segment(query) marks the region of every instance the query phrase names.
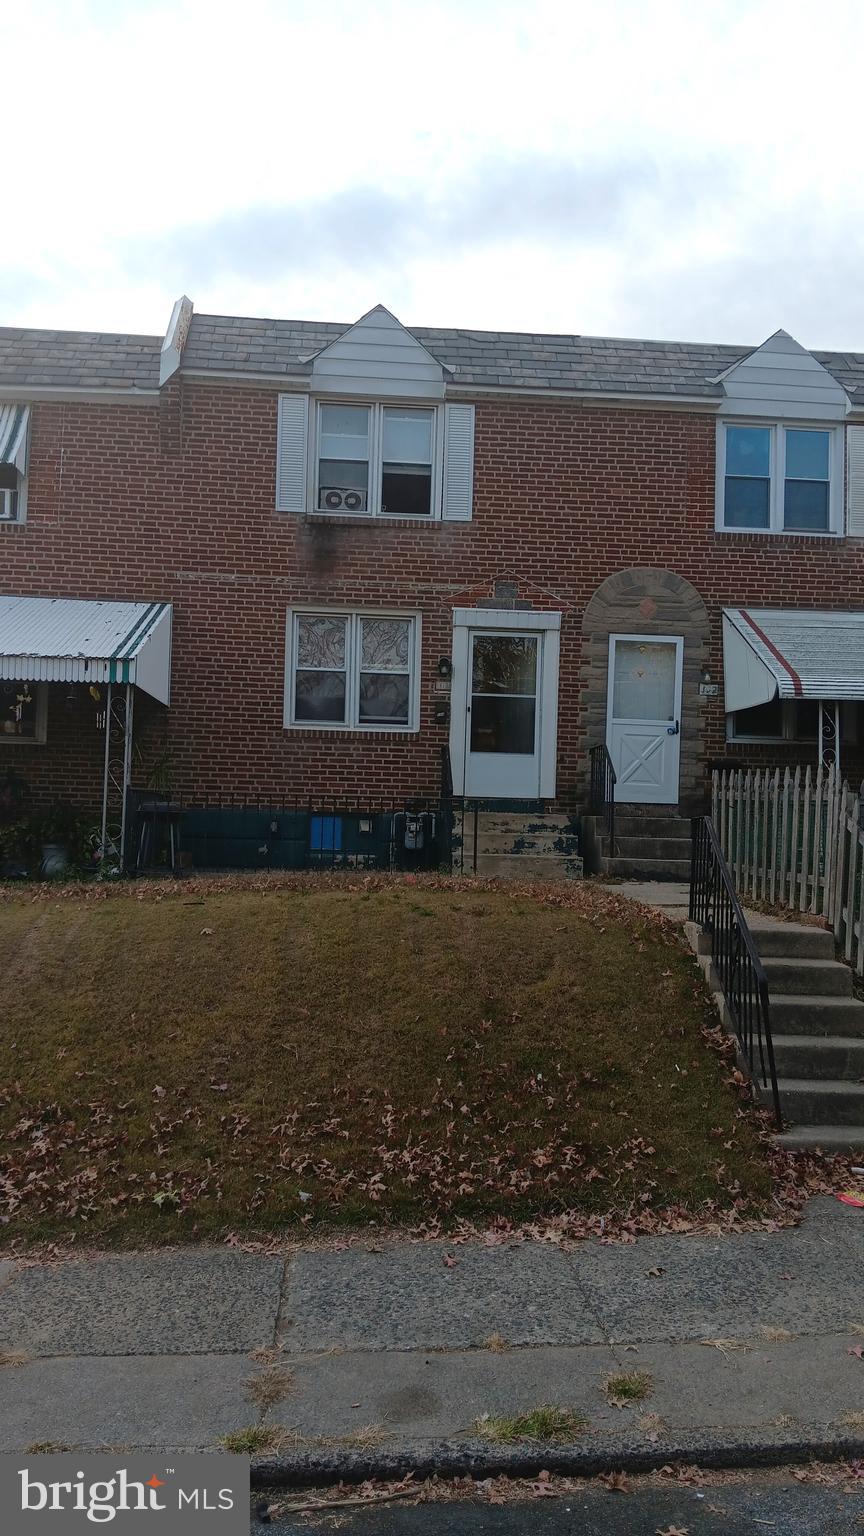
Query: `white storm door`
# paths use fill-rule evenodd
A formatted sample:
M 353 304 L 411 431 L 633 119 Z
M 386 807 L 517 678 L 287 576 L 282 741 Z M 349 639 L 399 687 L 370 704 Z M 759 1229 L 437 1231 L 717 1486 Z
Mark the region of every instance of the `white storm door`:
M 465 795 L 480 798 L 537 798 L 540 792 L 541 688 L 544 640 L 544 632 L 490 631 L 471 629 L 469 637 L 465 775 Z
M 676 804 L 679 796 L 680 735 L 683 637 L 614 636 L 610 636 L 607 728 L 607 745 L 617 774 L 616 800 L 626 803 Z

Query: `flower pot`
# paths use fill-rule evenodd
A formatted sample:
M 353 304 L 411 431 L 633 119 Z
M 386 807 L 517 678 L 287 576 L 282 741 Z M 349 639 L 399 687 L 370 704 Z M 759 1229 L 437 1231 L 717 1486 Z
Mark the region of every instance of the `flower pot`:
M 41 870 L 44 875 L 50 877 L 65 873 L 69 867 L 69 853 L 67 847 L 59 843 L 47 843 L 42 845 L 42 857 Z

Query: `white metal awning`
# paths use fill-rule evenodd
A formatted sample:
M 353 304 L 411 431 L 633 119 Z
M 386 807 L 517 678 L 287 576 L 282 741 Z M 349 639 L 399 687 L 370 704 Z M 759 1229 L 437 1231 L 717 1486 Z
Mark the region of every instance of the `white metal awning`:
M 29 417 L 29 407 L 15 404 L 4 405 L 0 404 L 0 464 L 10 464 L 23 476 L 26 472 L 26 459 Z
M 166 705 L 170 702 L 171 633 L 172 608 L 170 603 L 107 602 L 10 596 L 0 595 L 0 679 L 11 681 L 133 684 Z
M 769 702 L 773 697 L 836 700 L 864 700 L 864 612 L 728 608 L 723 610 L 724 683 L 726 712 L 733 712 Z

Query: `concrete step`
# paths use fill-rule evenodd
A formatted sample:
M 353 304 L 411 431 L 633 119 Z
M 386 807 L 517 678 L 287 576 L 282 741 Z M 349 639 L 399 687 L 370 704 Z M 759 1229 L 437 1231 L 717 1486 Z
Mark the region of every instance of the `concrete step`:
M 801 994 L 777 993 L 770 991 L 770 1016 L 772 1031 L 778 1034 L 829 1037 L 834 1038 L 844 1036 L 864 1039 L 864 1003 L 850 997 L 810 997 Z
M 579 854 L 579 839 L 563 831 L 537 835 L 522 832 L 494 833 L 478 830 L 477 846 L 479 855 L 497 855 L 574 856 Z M 469 825 L 468 847 L 473 851 L 473 833 Z
M 686 839 L 689 845 L 691 838 L 691 823 L 685 818 L 670 815 L 652 817 L 632 814 L 616 808 L 615 819 L 616 838 L 619 834 L 625 836 L 670 837 L 677 839 Z
M 689 859 L 654 859 L 650 858 L 613 856 L 601 859 L 602 873 L 617 878 L 645 880 L 684 881 L 689 880 L 690 866 Z
M 818 1036 L 799 1034 L 779 1034 L 772 1031 L 775 1062 L 778 1075 L 790 1079 L 830 1080 L 857 1083 L 864 1083 L 864 1039 L 846 1036 Z
M 852 996 L 852 972 L 848 967 L 833 960 L 788 958 L 767 956 L 763 961 L 770 993 L 793 994 L 812 996 Z
M 774 1145 L 793 1151 L 821 1151 L 827 1154 L 853 1155 L 864 1154 L 864 1128 L 848 1125 L 825 1125 L 821 1126 L 798 1126 L 772 1137 Z
M 864 1085 L 834 1080 L 812 1081 L 808 1079 L 779 1078 L 779 1085 L 782 1115 L 792 1126 L 849 1125 L 859 1128 L 864 1135 Z M 761 1101 L 769 1106 L 772 1101 L 770 1086 L 766 1088 L 757 1082 L 756 1091 Z
M 829 930 L 810 925 L 764 919 L 757 914 L 747 913 L 748 924 L 761 958 L 835 959 L 835 948 L 833 935 Z
M 672 859 L 676 861 L 689 861 L 691 848 L 690 840 L 668 837 L 620 835 L 616 826 L 613 856 L 631 858 Z
M 582 858 L 525 854 L 509 855 L 488 854 L 478 858 L 477 875 L 484 878 L 513 879 L 523 881 L 561 881 L 581 878 L 583 871 Z
M 479 811 L 477 817 L 478 830 L 493 835 L 507 835 L 520 831 L 527 835 L 559 835 L 573 829 L 572 818 L 563 812 L 542 814 L 538 813 L 494 812 Z M 474 816 L 471 810 L 464 815 L 458 810 L 455 814 L 455 822 L 460 825 L 464 819 L 465 828 L 473 832 Z

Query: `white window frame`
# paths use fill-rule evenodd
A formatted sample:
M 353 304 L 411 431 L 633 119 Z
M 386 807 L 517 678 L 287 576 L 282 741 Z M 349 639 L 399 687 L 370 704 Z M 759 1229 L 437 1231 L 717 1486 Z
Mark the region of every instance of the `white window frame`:
M 313 399 L 310 423 L 308 497 L 312 515 L 326 518 L 377 519 L 390 522 L 407 521 L 424 524 L 443 519 L 443 458 L 444 416 L 443 407 L 413 400 L 376 400 L 334 396 Z M 368 504 L 367 511 L 319 509 L 318 502 L 322 407 L 331 405 L 361 407 L 370 411 Z M 384 416 L 386 409 L 423 411 L 432 416 L 432 444 L 430 510 L 428 514 L 389 514 L 381 511 Z
M 739 417 L 718 419 L 716 444 L 715 527 L 718 532 L 737 534 L 781 535 L 792 538 L 812 538 L 841 537 L 843 533 L 844 427 L 817 421 L 775 420 Z M 785 435 L 787 430 L 827 432 L 829 440 L 829 494 L 828 525 L 826 529 L 787 529 L 784 525 L 785 477 Z M 767 428 L 771 434 L 769 457 L 769 526 L 762 528 L 725 524 L 726 438 L 727 428 Z
M 735 715 L 745 711 L 726 713 L 726 740 L 728 744 L 749 744 L 776 745 L 782 742 L 804 746 L 815 744 L 818 740 L 818 731 L 810 736 L 799 736 L 796 732 L 796 707 L 799 702 L 822 704 L 822 700 L 783 699 L 781 703 L 782 711 L 782 732 L 778 735 L 737 734 L 735 730 Z M 854 707 L 858 701 L 841 701 L 841 716 L 844 739 L 848 744 L 857 744 L 859 735 L 859 713 L 851 714 L 850 706 Z
M 0 723 L 0 750 L 5 746 L 19 748 L 44 745 L 47 740 L 47 722 L 48 684 L 30 682 L 29 686 L 36 695 L 36 704 L 35 735 L 31 737 L 19 736 L 4 733 Z M 15 686 L 14 680 L 10 680 L 11 686 Z
M 286 654 L 283 722 L 285 730 L 388 734 L 416 735 L 420 728 L 420 671 L 422 624 L 420 612 L 359 608 L 335 608 L 324 605 L 305 605 L 288 608 L 286 623 Z M 295 679 L 297 648 L 297 621 L 305 615 L 349 620 L 346 635 L 346 719 L 342 721 L 312 721 L 295 719 Z M 361 721 L 359 717 L 360 640 L 361 621 L 365 619 L 385 619 L 411 623 L 411 634 L 409 640 L 409 710 L 407 723 L 384 723 Z

